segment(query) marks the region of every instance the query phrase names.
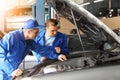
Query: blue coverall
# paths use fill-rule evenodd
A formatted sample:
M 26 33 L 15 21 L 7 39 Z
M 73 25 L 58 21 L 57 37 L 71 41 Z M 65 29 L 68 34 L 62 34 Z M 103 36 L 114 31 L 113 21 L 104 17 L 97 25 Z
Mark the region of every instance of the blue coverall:
M 0 80 L 11 80 L 12 76 L 11 78 L 11 73 L 18 68 L 19 65 L 25 57 L 30 50 L 33 50 L 38 52 L 38 54 L 40 50 L 42 51 L 41 49 L 45 50 L 44 49 L 47 51 L 46 49 L 50 47 L 42 48 L 41 48 L 42 46 L 36 44 L 34 40 L 25 40 L 24 37 L 22 29 L 19 30 L 13 31 L 8 34 L 5 35 L 0 41 Z
M 51 47 L 53 47 L 48 49 L 50 50 L 47 51 L 43 51 L 45 50 L 38 52 L 40 53 L 37 53 L 33 51 L 33 54 L 37 57 L 38 63 L 41 63 L 40 59 L 42 58 L 40 57 L 45 57 L 49 59 L 58 59 L 59 54 L 57 52 L 56 54 L 55 47 L 60 47 L 61 48 L 61 52 L 59 52 L 66 55 L 69 54 L 68 42 L 67 41 L 67 36 L 60 32 L 57 32 L 56 36 L 55 37 L 55 41 L 54 39 L 53 43 Z M 39 32 L 37 37 L 36 37 L 35 41 L 42 46 L 45 46 L 45 36 L 46 30 L 43 30 Z

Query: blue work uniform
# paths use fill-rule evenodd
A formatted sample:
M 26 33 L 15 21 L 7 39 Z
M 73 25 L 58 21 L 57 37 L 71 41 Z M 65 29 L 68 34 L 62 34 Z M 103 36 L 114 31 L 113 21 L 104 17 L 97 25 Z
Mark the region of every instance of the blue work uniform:
M 69 50 L 68 46 L 67 37 L 66 35 L 60 32 L 57 32 L 57 33 L 51 47 L 53 47 L 48 49 L 50 50 L 46 51 L 40 51 L 40 53 L 37 53 L 33 51 L 33 55 L 35 55 L 37 57 L 38 63 L 41 63 L 40 59 L 42 58 L 40 57 L 45 57 L 49 59 L 58 59 L 59 54 L 57 52 L 56 54 L 55 47 L 60 47 L 61 48 L 61 52 L 60 53 L 65 55 L 69 54 Z M 45 44 L 45 36 L 46 30 L 43 30 L 39 32 L 37 37 L 36 37 L 35 41 L 42 46 L 46 46 L 47 47 Z
M 18 67 L 22 61 L 29 52 L 31 50 L 33 50 L 39 52 L 41 48 L 40 44 L 39 47 L 35 42 L 34 40 L 25 40 L 22 29 L 19 30 L 13 31 L 8 34 L 5 35 L 0 41 L 0 80 L 11 80 L 11 73 L 18 68 Z M 48 48 L 42 48 L 43 50 Z

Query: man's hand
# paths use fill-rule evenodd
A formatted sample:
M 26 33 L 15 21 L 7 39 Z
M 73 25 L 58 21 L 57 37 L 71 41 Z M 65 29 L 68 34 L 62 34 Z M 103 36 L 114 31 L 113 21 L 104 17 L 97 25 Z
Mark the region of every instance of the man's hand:
M 41 60 L 39 61 L 44 62 L 48 59 L 45 57 L 41 57 Z
M 58 57 L 58 60 L 63 61 L 67 60 L 66 56 L 62 54 L 61 53 Z
M 61 51 L 60 47 L 55 47 L 56 52 L 58 53 L 62 52 Z
M 23 71 L 21 69 L 17 69 L 13 71 L 11 75 L 12 75 L 13 78 L 18 76 L 22 75 Z

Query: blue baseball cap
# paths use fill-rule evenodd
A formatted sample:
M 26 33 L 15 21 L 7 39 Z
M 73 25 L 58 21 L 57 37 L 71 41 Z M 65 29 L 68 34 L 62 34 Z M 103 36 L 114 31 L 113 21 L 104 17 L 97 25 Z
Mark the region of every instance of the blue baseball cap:
M 26 21 L 24 25 L 23 29 L 31 29 L 36 28 L 40 28 L 39 24 L 38 24 L 37 20 L 31 19 L 30 19 Z

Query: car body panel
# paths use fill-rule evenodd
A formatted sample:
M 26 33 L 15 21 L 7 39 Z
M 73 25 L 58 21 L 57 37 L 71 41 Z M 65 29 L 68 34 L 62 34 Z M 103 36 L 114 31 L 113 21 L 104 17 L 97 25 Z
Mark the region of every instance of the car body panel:
M 119 73 L 120 75 L 120 69 L 119 71 L 120 65 L 116 65 L 118 66 L 108 66 L 104 67 L 94 68 L 82 70 L 81 69 L 73 71 L 69 71 L 56 73 L 43 75 L 37 75 L 29 78 L 29 79 L 34 80 L 109 80 L 107 79 L 112 80 L 119 80 L 120 78 Z M 26 80 L 28 80 L 27 77 Z

